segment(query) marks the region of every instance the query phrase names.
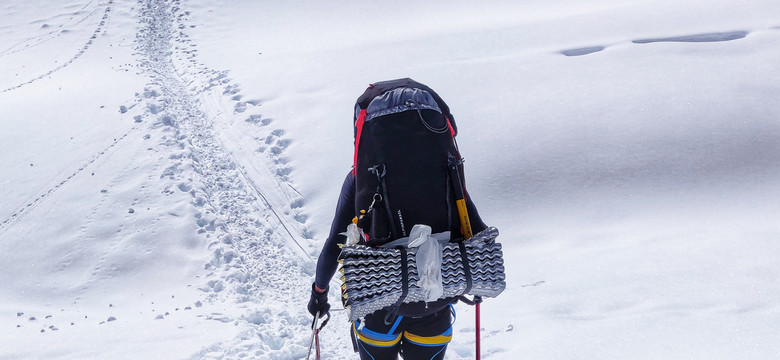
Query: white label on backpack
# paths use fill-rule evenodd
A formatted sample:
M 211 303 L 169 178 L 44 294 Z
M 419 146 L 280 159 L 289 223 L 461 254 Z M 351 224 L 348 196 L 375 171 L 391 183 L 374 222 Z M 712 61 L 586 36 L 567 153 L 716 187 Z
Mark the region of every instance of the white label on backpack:
M 407 234 L 405 230 L 405 227 L 402 214 L 400 208 L 397 213 L 401 229 L 402 234 L 405 238 L 407 235 Z

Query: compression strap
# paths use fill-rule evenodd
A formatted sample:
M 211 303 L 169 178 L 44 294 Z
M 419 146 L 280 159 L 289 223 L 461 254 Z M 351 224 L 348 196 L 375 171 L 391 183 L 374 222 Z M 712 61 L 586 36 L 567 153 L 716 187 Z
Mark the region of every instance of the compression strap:
M 408 294 L 409 287 L 408 274 L 408 265 L 407 252 L 406 247 L 400 246 L 396 248 L 400 251 L 402 286 L 402 292 L 399 298 L 390 310 L 385 317 L 384 321 L 385 325 L 391 325 L 392 319 L 396 316 L 401 304 L 402 304 Z

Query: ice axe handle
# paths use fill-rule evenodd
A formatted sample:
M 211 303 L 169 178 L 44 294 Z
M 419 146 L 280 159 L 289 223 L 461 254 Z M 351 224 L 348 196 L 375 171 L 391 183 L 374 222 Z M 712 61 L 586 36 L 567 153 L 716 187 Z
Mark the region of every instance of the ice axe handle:
M 470 239 L 473 235 L 472 230 L 468 214 L 464 190 L 458 169 L 458 163 L 451 160 L 448 167 L 452 183 L 455 193 L 456 201 L 456 205 L 463 233 L 465 239 Z

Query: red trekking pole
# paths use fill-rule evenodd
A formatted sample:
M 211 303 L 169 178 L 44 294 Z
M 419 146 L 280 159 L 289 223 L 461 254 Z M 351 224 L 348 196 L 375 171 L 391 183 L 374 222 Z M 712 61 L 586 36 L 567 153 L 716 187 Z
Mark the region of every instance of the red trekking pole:
M 481 360 L 481 345 L 480 340 L 481 336 L 480 335 L 481 331 L 480 316 L 480 305 L 482 301 L 481 296 L 474 296 L 475 308 L 475 317 L 476 333 L 475 331 L 476 337 L 476 360 Z

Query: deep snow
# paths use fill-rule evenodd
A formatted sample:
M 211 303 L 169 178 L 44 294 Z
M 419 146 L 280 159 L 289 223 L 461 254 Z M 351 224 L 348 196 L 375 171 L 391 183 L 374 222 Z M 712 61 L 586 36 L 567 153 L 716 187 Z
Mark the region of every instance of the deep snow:
M 351 122 L 353 101 L 371 81 L 410 76 L 435 88 L 452 108 L 458 122 L 469 187 L 484 220 L 500 229 L 507 269 L 507 291 L 483 305 L 483 357 L 487 359 L 721 359 L 768 359 L 780 357 L 780 221 L 780 109 L 779 105 L 780 7 L 776 1 L 644 1 L 348 2 L 344 3 L 188 1 L 7 1 L 0 6 L 0 280 L 0 358 L 301 359 L 307 355 L 310 318 L 304 309 L 318 251 L 327 233 L 341 181 L 351 165 Z M 321 335 L 324 359 L 353 358 L 344 313 L 337 311 Z M 460 305 L 448 359 L 474 358 L 473 309 Z

